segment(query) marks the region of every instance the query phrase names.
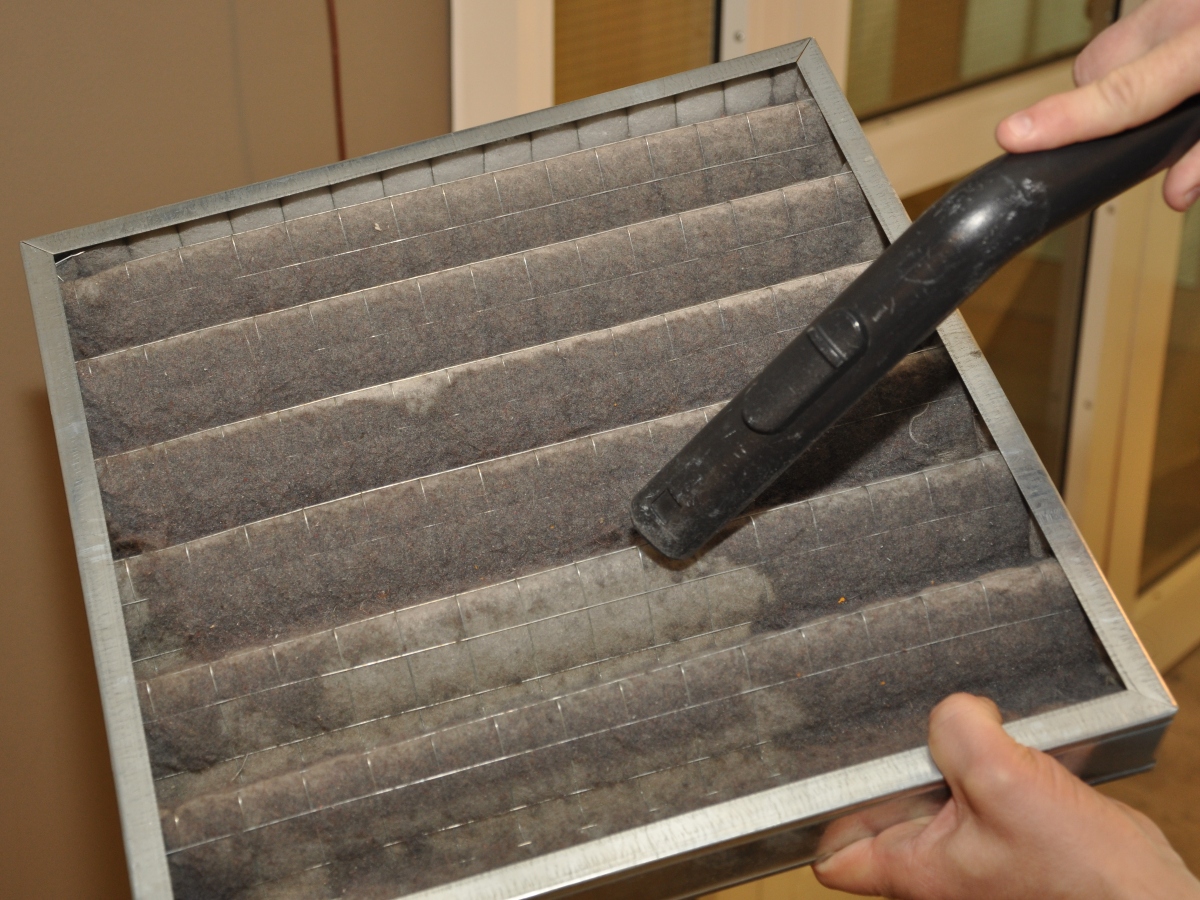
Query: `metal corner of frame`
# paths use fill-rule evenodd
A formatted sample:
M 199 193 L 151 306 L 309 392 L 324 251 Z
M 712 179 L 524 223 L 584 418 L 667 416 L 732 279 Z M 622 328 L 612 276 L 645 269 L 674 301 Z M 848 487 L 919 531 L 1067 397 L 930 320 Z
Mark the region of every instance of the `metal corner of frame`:
M 47 242 L 46 238 L 40 237 L 41 238 L 25 239 L 20 241 L 20 246 L 23 252 L 27 249 L 30 251 L 53 255 L 54 251 L 51 247 L 45 246 Z

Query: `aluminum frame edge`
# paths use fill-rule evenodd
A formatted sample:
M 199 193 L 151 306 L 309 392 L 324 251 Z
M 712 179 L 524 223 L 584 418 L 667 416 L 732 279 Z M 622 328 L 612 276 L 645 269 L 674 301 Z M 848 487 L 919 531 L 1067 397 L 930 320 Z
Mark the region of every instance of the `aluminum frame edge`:
M 604 93 L 344 161 L 90 225 L 56 232 L 26 242 L 58 256 L 145 232 L 161 229 L 367 176 L 414 163 L 601 115 L 793 63 L 812 39 L 807 39 L 625 88 Z
M 840 848 L 856 836 L 855 816 L 869 812 L 871 823 L 903 821 L 927 808 L 926 801 L 944 796 L 945 784 L 926 747 L 920 747 L 707 807 L 407 896 L 404 900 L 447 900 L 464 894 L 486 900 L 585 895 L 620 886 L 623 891 L 653 883 L 655 897 L 688 897 L 807 863 L 821 854 Z M 1089 780 L 1105 780 L 1115 759 L 1122 775 L 1145 768 L 1146 749 L 1156 745 L 1172 709 L 1129 690 L 1009 723 L 1005 730 L 1027 745 L 1049 751 L 1073 771 Z M 799 856 L 773 856 L 769 842 L 789 833 L 802 849 Z M 721 857 L 734 860 L 727 877 L 715 882 L 706 880 Z M 688 871 L 702 870 L 696 889 L 686 888 Z M 819 844 L 823 833 L 837 826 L 839 834 L 826 845 Z M 664 882 L 683 887 L 679 893 L 660 893 Z
M 78 379 L 68 337 L 67 325 L 52 252 L 29 241 L 20 245 L 32 305 L 73 534 L 108 740 L 132 894 L 140 900 L 168 900 L 173 897 L 132 662 Z

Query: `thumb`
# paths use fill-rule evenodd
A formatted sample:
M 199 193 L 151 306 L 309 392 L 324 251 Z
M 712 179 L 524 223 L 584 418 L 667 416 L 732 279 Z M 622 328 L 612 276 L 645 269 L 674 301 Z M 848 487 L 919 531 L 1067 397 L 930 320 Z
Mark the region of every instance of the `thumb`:
M 934 761 L 945 778 L 956 801 L 967 810 L 973 810 L 980 799 L 988 800 L 1008 782 L 1022 773 L 1028 762 L 1029 751 L 1004 731 L 999 710 L 990 699 L 959 693 L 947 697 L 932 710 L 930 716 L 929 747 Z
M 1000 711 L 988 698 L 965 694 L 952 694 L 932 709 L 929 715 L 929 751 L 954 797 L 963 800 L 971 796 L 972 781 L 982 772 L 994 772 L 1009 768 L 1024 749 L 1004 732 Z
M 996 129 L 996 140 L 1006 150 L 1014 153 L 1042 150 L 1113 134 L 1148 121 L 1169 110 L 1200 89 L 1200 69 L 1194 62 L 1200 55 L 1200 27 L 1192 27 L 1159 44 L 1138 59 L 1112 69 L 1098 79 L 1073 90 L 1046 98 L 1030 107 L 1003 120 Z
M 818 880 L 828 887 L 852 892 L 900 897 L 931 897 L 933 884 L 945 875 L 942 864 L 944 842 L 972 815 L 971 798 L 982 798 L 985 805 L 1007 778 L 1018 777 L 1028 751 L 1016 743 L 1002 728 L 1000 712 L 991 700 L 962 693 L 945 698 L 930 714 L 930 750 L 935 762 L 950 786 L 952 797 L 936 815 L 902 823 L 849 845 L 813 867 Z M 1000 779 L 993 786 L 988 779 Z

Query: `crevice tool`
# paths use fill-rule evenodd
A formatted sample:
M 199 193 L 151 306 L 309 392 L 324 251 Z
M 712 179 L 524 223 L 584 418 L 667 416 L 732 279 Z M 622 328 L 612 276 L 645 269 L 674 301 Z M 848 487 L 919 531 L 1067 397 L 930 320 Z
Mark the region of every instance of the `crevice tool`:
M 634 526 L 662 553 L 677 560 L 691 556 L 795 462 L 809 446 L 1004 263 L 1044 235 L 1114 197 L 1178 160 L 1200 137 L 1200 95 L 1145 125 L 1108 137 L 1041 152 L 1003 155 L 967 177 L 922 215 L 698 433 L 632 500 Z

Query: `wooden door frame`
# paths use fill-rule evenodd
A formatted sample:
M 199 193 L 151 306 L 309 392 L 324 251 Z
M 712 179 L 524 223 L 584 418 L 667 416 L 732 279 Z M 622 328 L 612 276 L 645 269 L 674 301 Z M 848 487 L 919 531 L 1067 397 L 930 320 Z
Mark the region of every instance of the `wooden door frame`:
M 1167 669 L 1200 643 L 1200 605 L 1193 602 L 1200 591 L 1200 553 L 1195 554 L 1147 590 L 1139 590 L 1142 555 L 1183 218 L 1163 202 L 1161 174 L 1100 208 L 1094 220 L 1077 364 L 1064 496 L 1066 504 L 1156 664 Z

